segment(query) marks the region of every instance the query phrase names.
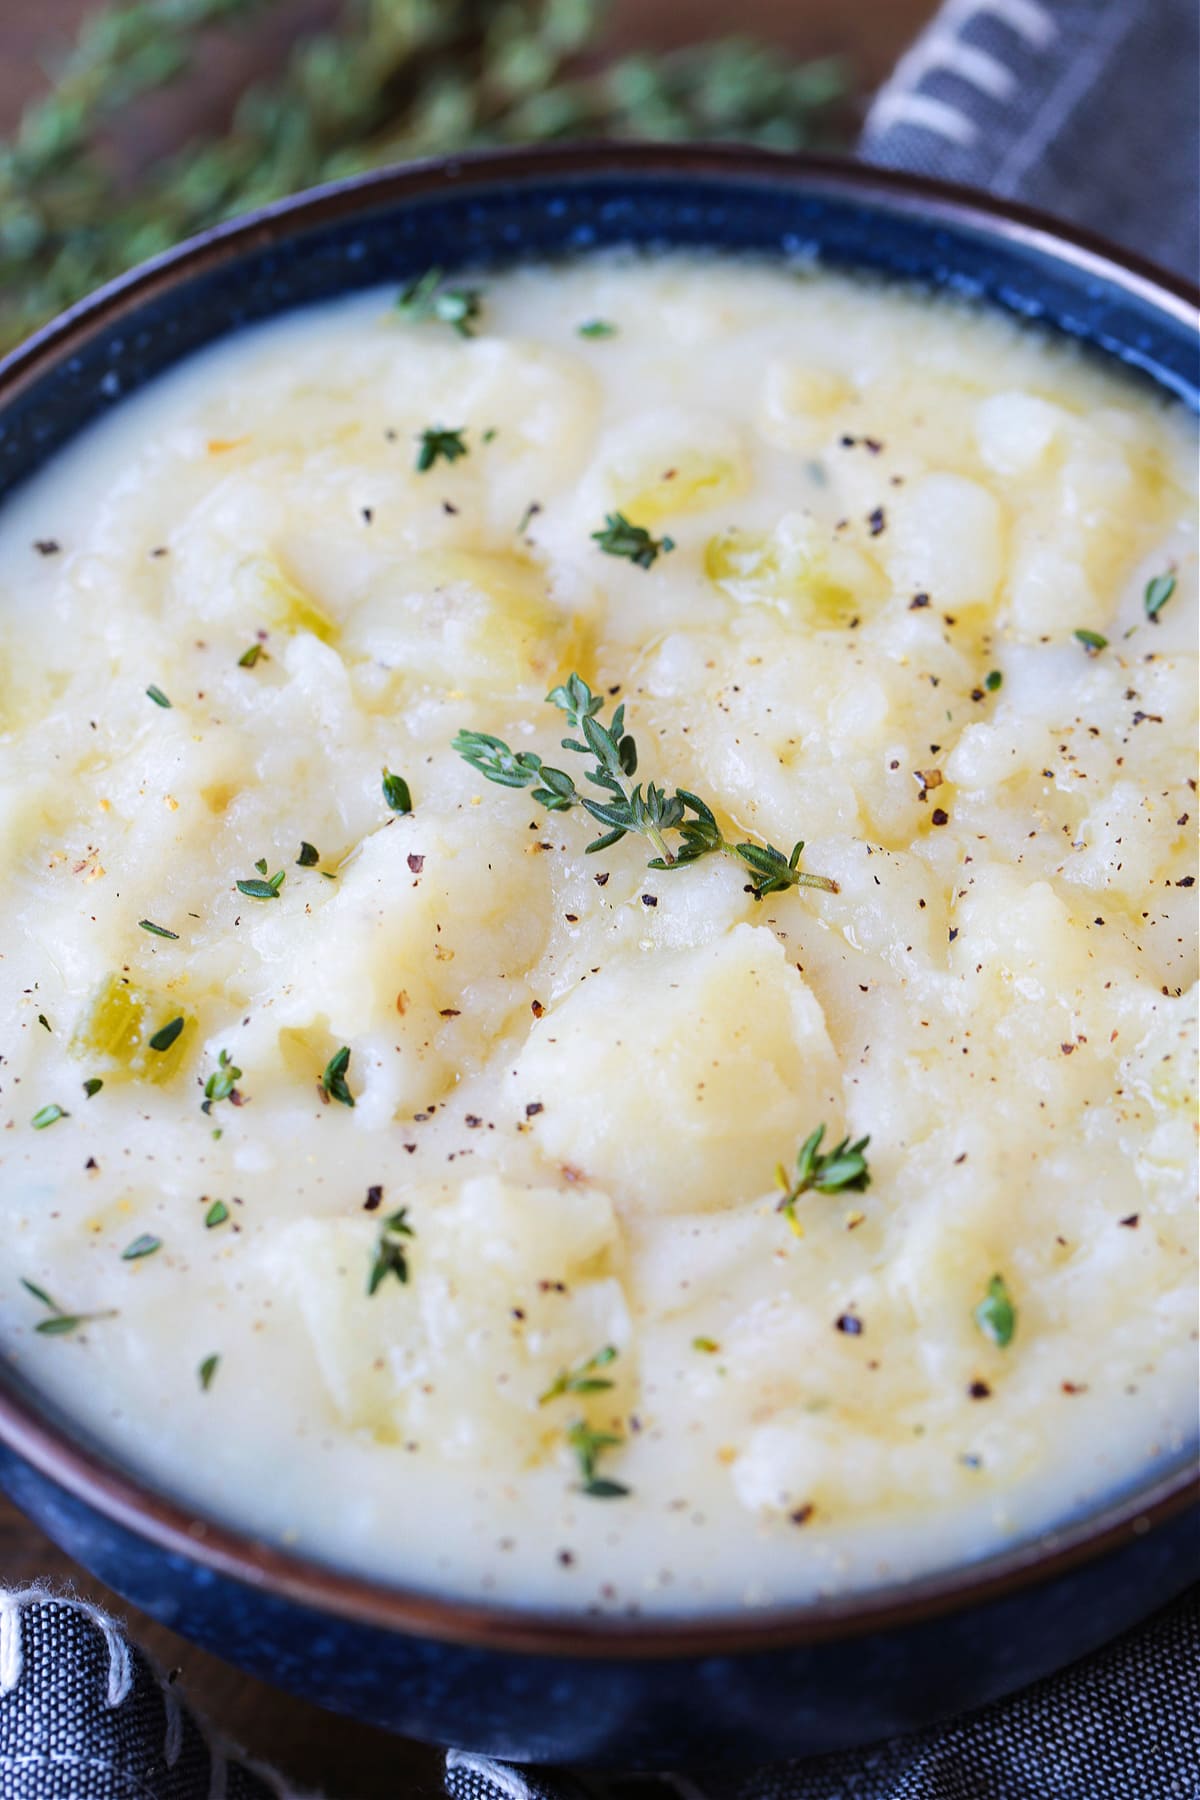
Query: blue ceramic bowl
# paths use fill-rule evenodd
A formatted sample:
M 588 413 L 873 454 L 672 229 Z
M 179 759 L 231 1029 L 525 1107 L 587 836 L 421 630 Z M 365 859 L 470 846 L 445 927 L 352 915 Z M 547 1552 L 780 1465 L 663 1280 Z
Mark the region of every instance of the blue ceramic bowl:
M 74 1557 L 135 1604 L 227 1659 L 327 1706 L 411 1735 L 526 1760 L 678 1769 L 702 1758 L 757 1761 L 867 1742 L 979 1705 L 1060 1667 L 1143 1618 L 1197 1578 L 1198 1482 L 1190 1453 L 1059 1530 L 956 1570 L 883 1590 L 747 1617 L 632 1622 L 536 1615 L 385 1588 L 261 1544 L 133 1478 L 7 1371 L 0 1371 L 0 1479 L 14 1500 Z M 618 243 L 814 255 L 826 263 L 965 294 L 1075 338 L 1197 408 L 1200 356 L 1194 300 L 1180 283 L 1033 216 L 960 191 L 866 169 L 737 150 L 610 147 L 507 154 L 408 168 L 324 189 L 209 233 L 113 285 L 53 323 L 0 367 L 0 497 L 124 396 L 214 338 L 297 305 L 381 282 L 399 283 L 432 264 L 482 266 Z

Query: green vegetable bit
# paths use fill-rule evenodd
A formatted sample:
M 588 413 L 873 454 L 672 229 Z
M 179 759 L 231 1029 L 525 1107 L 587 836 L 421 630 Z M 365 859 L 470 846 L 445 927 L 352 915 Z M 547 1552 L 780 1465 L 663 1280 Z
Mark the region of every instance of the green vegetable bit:
M 1156 624 L 1162 611 L 1176 590 L 1177 580 L 1175 573 L 1171 571 L 1166 571 L 1151 579 L 1145 588 L 1144 597 L 1144 607 L 1147 618 Z
M 148 1041 L 150 1049 L 160 1053 L 168 1051 L 179 1037 L 184 1028 L 184 1020 L 182 1016 L 176 1016 L 152 1035 Z
M 847 1135 L 829 1153 L 822 1153 L 820 1147 L 827 1127 L 822 1123 L 805 1140 L 798 1151 L 794 1177 L 789 1177 L 782 1163 L 776 1168 L 776 1180 L 783 1193 L 775 1210 L 783 1213 L 797 1237 L 803 1233 L 795 1212 L 796 1203 L 806 1192 L 813 1191 L 829 1194 L 845 1191 L 865 1191 L 870 1185 L 871 1177 L 865 1154 L 870 1138 L 865 1136 L 852 1143 Z
M 804 841 L 797 841 L 788 857 L 772 846 L 726 840 L 709 805 L 695 795 L 679 788 L 673 795 L 652 782 L 629 789 L 626 780 L 637 772 L 638 754 L 634 738 L 624 731 L 624 704 L 617 706 L 607 727 L 597 716 L 605 703 L 576 672 L 546 697 L 566 715 L 570 727 L 584 738 L 563 738 L 561 747 L 594 759 L 594 765 L 584 771 L 587 780 L 608 794 L 604 801 L 579 793 L 571 776 L 544 763 L 534 751 L 515 751 L 494 735 L 461 729 L 451 746 L 486 778 L 502 786 L 533 789 L 532 799 L 554 813 L 579 805 L 608 830 L 585 848 L 588 855 L 609 848 L 629 833 L 645 836 L 657 853 L 647 865 L 654 870 L 672 870 L 719 852 L 741 863 L 755 878 L 749 889 L 756 900 L 790 887 L 809 887 L 837 893 L 835 881 L 798 870 Z M 671 847 L 666 833 L 677 832 L 679 841 Z
M 127 1261 L 139 1260 L 155 1253 L 162 1247 L 162 1240 L 152 1234 L 142 1234 L 133 1240 L 121 1253 L 121 1259 Z
M 974 1310 L 974 1320 L 981 1332 L 1000 1348 L 1008 1347 L 1015 1333 L 1018 1314 L 1002 1273 L 995 1273 L 989 1282 L 984 1297 Z
M 322 1074 L 321 1083 L 323 1090 L 330 1099 L 350 1107 L 356 1104 L 347 1083 L 346 1076 L 351 1055 L 350 1047 L 343 1046 L 331 1057 Z
M 139 923 L 139 927 L 151 934 L 169 940 L 178 940 L 179 934 L 166 928 L 162 927 L 147 919 L 141 919 Z
M 583 1419 L 573 1421 L 566 1431 L 566 1441 L 578 1460 L 581 1478 L 580 1490 L 585 1496 L 603 1499 L 625 1497 L 631 1490 L 620 1482 L 598 1476 L 597 1467 L 600 1457 L 608 1451 L 622 1446 L 626 1440 L 615 1432 L 594 1430 Z
M 236 881 L 237 890 L 247 897 L 263 900 L 273 900 L 279 897 L 279 891 L 285 880 L 285 872 L 280 870 L 268 880 L 254 878 Z M 258 865 L 265 873 L 266 863 L 262 862 Z
M 59 1120 L 70 1116 L 68 1112 L 56 1103 L 50 1103 L 40 1108 L 32 1117 L 31 1124 L 35 1130 L 42 1130 L 52 1125 Z
M 618 1350 L 609 1344 L 572 1370 L 562 1370 L 551 1385 L 539 1396 L 538 1405 L 543 1406 L 560 1396 L 568 1394 L 587 1394 L 609 1390 L 615 1385 L 612 1381 L 594 1372 L 611 1364 L 618 1355 Z
M 382 792 L 385 803 L 392 812 L 401 815 L 410 814 L 413 810 L 410 788 L 404 778 L 393 773 L 385 766 L 382 771 Z
M 576 335 L 588 339 L 603 339 L 617 335 L 617 327 L 610 322 L 600 319 L 593 319 L 578 326 Z
M 389 1274 L 394 1276 L 399 1283 L 408 1284 L 409 1272 L 405 1240 L 415 1237 L 415 1231 L 407 1222 L 407 1208 L 402 1207 L 384 1219 L 373 1257 L 366 1289 L 368 1297 L 372 1297 Z
M 628 559 L 636 566 L 648 570 L 660 555 L 668 553 L 674 549 L 674 542 L 668 535 L 656 540 L 644 527 L 632 524 L 622 513 L 606 513 L 604 529 L 591 533 L 592 540 L 607 554 Z
M 415 467 L 418 472 L 428 472 L 440 458 L 450 464 L 469 453 L 463 437 L 464 428 L 446 428 L 434 426 L 426 429 L 421 433 Z
M 1090 656 L 1097 655 L 1108 646 L 1109 639 L 1099 633 L 1085 628 L 1075 629 L 1073 634 L 1075 638 L 1085 649 Z
M 215 1229 L 228 1221 L 230 1217 L 230 1209 L 224 1201 L 218 1200 L 212 1202 L 206 1211 L 204 1221 L 206 1229 Z
M 243 1071 L 234 1065 L 227 1051 L 223 1049 L 219 1052 L 217 1069 L 210 1074 L 206 1081 L 201 1109 L 206 1115 L 210 1114 L 213 1105 L 223 1100 L 230 1099 L 235 1095 L 237 1081 L 242 1077 Z
M 986 691 L 993 693 L 1001 688 L 1003 681 L 1003 675 L 1001 671 L 993 669 L 985 678 L 984 684 Z
M 446 288 L 442 286 L 442 271 L 434 266 L 408 285 L 397 298 L 396 309 L 407 322 L 420 322 L 433 319 L 449 325 L 462 337 L 471 337 L 481 314 L 481 296 L 478 290 L 470 288 Z
M 256 642 L 248 647 L 238 659 L 238 667 L 253 668 L 259 660 L 267 657 L 267 653 L 260 642 Z
M 306 867 L 314 867 L 319 861 L 319 853 L 315 846 L 307 841 L 302 841 L 296 861 L 297 866 Z
M 104 1084 L 102 1078 L 89 1078 L 82 1083 L 85 1097 L 89 1099 L 102 1090 Z
M 218 1354 L 210 1354 L 200 1364 L 197 1371 L 200 1388 L 203 1392 L 208 1390 L 216 1373 L 221 1359 Z
M 153 684 L 145 690 L 147 696 L 158 706 L 162 708 L 170 709 L 173 704 L 160 688 Z

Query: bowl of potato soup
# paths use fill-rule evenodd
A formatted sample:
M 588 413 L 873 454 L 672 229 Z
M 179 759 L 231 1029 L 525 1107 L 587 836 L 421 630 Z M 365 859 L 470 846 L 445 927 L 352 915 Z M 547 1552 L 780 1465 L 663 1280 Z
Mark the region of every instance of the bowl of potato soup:
M 190 1637 L 298 1692 L 397 1730 L 525 1759 L 677 1767 L 698 1755 L 758 1759 L 867 1741 L 994 1698 L 1098 1645 L 1194 1580 L 1196 1475 L 1196 317 L 1177 285 L 1034 217 L 904 177 L 752 152 L 626 148 L 506 154 L 399 170 L 303 196 L 169 253 L 46 328 L 0 371 L 0 1477 L 12 1498 L 98 1576 Z

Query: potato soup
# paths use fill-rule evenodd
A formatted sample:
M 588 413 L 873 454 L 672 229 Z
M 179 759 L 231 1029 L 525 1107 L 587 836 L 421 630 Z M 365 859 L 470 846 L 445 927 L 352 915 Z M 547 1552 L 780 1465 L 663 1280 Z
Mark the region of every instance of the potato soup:
M 242 333 L 126 402 L 25 487 L 0 516 L 0 1332 L 5 1357 L 125 1464 L 204 1513 L 386 1582 L 570 1611 L 722 1612 L 865 1588 L 981 1556 L 1072 1516 L 1188 1447 L 1196 1403 L 1195 424 L 1149 390 L 1002 318 L 801 268 L 667 256 L 586 261 L 358 296 Z

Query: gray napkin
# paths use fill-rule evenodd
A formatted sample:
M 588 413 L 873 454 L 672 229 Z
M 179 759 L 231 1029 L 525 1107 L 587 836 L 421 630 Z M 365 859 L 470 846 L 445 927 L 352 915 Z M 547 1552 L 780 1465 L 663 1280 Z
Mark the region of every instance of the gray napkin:
M 948 0 L 874 100 L 859 149 L 869 162 L 985 188 L 995 196 L 1021 201 L 1088 228 L 1195 281 L 1200 273 L 1200 9 L 1194 0 Z

